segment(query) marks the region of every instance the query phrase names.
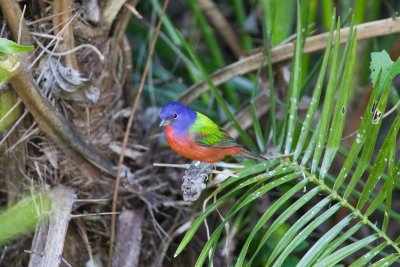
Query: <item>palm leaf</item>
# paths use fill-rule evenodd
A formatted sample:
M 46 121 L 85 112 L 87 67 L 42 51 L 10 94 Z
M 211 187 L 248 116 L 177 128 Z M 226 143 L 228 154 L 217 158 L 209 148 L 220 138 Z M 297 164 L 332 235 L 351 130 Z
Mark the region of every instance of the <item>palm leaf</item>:
M 226 180 L 212 193 L 208 196 L 207 201 L 215 198 L 195 220 L 178 247 L 176 254 L 181 253 L 193 238 L 201 225 L 215 210 L 223 206 L 228 208 L 222 221 L 213 229 L 208 241 L 204 245 L 195 266 L 203 266 L 207 259 L 211 261 L 219 246 L 226 225 L 244 211 L 255 213 L 250 205 L 273 190 L 283 191 L 281 196 L 274 199 L 273 203 L 262 211 L 257 220 L 247 221 L 247 227 L 239 225 L 242 234 L 248 233 L 235 261 L 235 267 L 256 265 L 283 266 L 291 255 L 299 254 L 297 250 L 309 240 L 315 240 L 298 260 L 297 266 L 333 266 L 351 257 L 354 261 L 351 266 L 364 266 L 373 261 L 372 266 L 390 265 L 400 259 L 399 237 L 390 236 L 390 221 L 396 218 L 392 216 L 392 196 L 400 177 L 400 162 L 396 160 L 396 143 L 400 126 L 400 112 L 390 121 L 385 121 L 385 125 L 390 125 L 388 133 L 384 134 L 381 129 L 393 78 L 400 72 L 400 60 L 392 62 L 385 52 L 372 54 L 371 77 L 373 88 L 370 98 L 350 150 L 344 153 L 341 143 L 352 88 L 357 45 L 356 31 L 351 30 L 344 51 L 340 54 L 339 39 L 340 23 L 336 23 L 336 36 L 332 52 L 331 45 L 334 36 L 335 15 L 332 16 L 328 45 L 322 59 L 318 77 L 308 110 L 302 123 L 299 123 L 298 101 L 300 96 L 301 54 L 303 40 L 300 11 L 298 10 L 297 39 L 288 98 L 286 102 L 286 116 L 280 121 L 276 121 L 279 148 L 286 153 L 294 153 L 293 158 L 268 162 L 250 166 L 239 172 L 237 177 Z M 345 159 L 339 171 L 335 172 L 331 166 L 341 152 Z M 342 219 L 327 227 L 326 220 L 340 214 Z M 283 227 L 289 227 L 275 242 L 273 237 Z M 379 222 L 372 221 L 371 216 L 376 214 L 382 218 Z M 355 235 L 362 227 L 369 235 Z M 323 82 L 330 68 L 326 88 Z M 260 127 L 257 127 L 257 137 L 262 135 Z M 320 116 L 317 111 L 319 103 L 321 107 Z M 320 102 L 320 96 L 324 94 L 324 101 Z M 383 142 L 378 139 L 378 135 L 383 138 Z M 260 261 L 261 254 L 266 258 Z M 267 248 L 269 253 L 263 253 Z M 299 132 L 298 139 L 295 132 Z M 378 151 L 375 158 L 374 151 Z

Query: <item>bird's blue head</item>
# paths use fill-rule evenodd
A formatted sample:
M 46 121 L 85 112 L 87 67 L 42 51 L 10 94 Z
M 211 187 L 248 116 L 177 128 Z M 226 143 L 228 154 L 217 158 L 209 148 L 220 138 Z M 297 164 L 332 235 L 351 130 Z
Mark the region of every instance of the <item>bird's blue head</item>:
M 168 125 L 171 125 L 177 133 L 182 133 L 186 131 L 195 121 L 197 117 L 196 112 L 184 105 L 178 102 L 170 102 L 163 107 L 160 112 L 160 117 L 161 121 L 160 126 L 164 127 Z

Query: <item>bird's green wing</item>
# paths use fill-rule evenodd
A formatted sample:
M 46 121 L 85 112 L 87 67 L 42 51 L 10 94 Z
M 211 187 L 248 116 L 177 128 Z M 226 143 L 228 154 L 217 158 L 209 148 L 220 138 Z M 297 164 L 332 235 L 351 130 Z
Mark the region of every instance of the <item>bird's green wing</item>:
M 240 146 L 229 134 L 224 131 L 210 119 L 206 116 L 198 112 L 197 111 L 197 116 L 196 120 L 189 129 L 192 139 L 198 144 L 203 146 L 216 147 L 225 147 Z

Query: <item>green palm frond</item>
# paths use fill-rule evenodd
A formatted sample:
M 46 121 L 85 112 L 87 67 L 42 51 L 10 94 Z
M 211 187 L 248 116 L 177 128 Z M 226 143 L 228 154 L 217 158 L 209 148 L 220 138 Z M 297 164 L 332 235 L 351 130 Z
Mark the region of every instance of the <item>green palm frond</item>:
M 400 124 L 400 112 L 392 119 L 384 122 L 390 127 L 386 134 L 381 129 L 393 78 L 400 73 L 400 59 L 393 63 L 385 52 L 373 53 L 371 64 L 372 93 L 353 142 L 348 152 L 344 156 L 344 162 L 337 174 L 332 166 L 335 159 L 340 156 L 344 127 L 349 108 L 349 100 L 353 87 L 354 67 L 356 62 L 357 34 L 352 28 L 342 54 L 340 50 L 339 35 L 340 23 L 335 24 L 336 19 L 333 15 L 329 37 L 328 45 L 323 56 L 320 70 L 308 110 L 304 118 L 300 118 L 298 109 L 301 87 L 301 72 L 302 38 L 301 15 L 298 14 L 297 39 L 290 85 L 286 106 L 286 115 L 282 121 L 277 121 L 277 128 L 281 129 L 281 153 L 294 153 L 291 158 L 283 160 L 274 160 L 251 166 L 239 172 L 238 176 L 224 181 L 206 200 L 211 202 L 195 220 L 178 247 L 175 255 L 182 252 L 208 217 L 220 207 L 234 200 L 222 221 L 212 232 L 199 255 L 196 266 L 203 266 L 207 259 L 211 261 L 219 243 L 223 237 L 225 226 L 253 203 L 272 191 L 280 188 L 282 194 L 268 207 L 264 210 L 256 221 L 248 222 L 246 237 L 235 261 L 235 266 L 283 266 L 290 256 L 297 253 L 297 249 L 310 239 L 314 240 L 300 256 L 296 266 L 333 266 L 351 256 L 355 259 L 351 266 L 363 266 L 370 263 L 374 266 L 386 266 L 398 261 L 400 257 L 400 237 L 390 235 L 390 221 L 400 217 L 391 210 L 392 195 L 400 177 L 400 162 L 396 160 L 396 145 Z M 263 255 L 266 246 L 283 226 L 288 226 L 287 230 L 274 242 L 267 255 Z M 342 216 L 332 225 L 327 226 L 325 222 L 335 216 Z M 361 236 L 356 234 L 361 230 L 369 234 Z M 328 75 L 329 79 L 324 89 L 324 80 Z M 317 112 L 320 103 L 321 113 Z M 377 137 L 384 137 L 383 141 Z

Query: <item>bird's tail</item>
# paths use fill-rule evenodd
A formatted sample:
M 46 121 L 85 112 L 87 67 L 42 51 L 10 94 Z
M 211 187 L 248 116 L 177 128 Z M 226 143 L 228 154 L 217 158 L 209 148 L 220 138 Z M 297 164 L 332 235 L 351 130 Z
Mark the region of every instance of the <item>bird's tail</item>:
M 249 151 L 250 150 L 248 150 L 244 148 L 242 148 L 240 152 L 240 155 L 260 161 L 268 161 L 268 159 L 262 156 Z

